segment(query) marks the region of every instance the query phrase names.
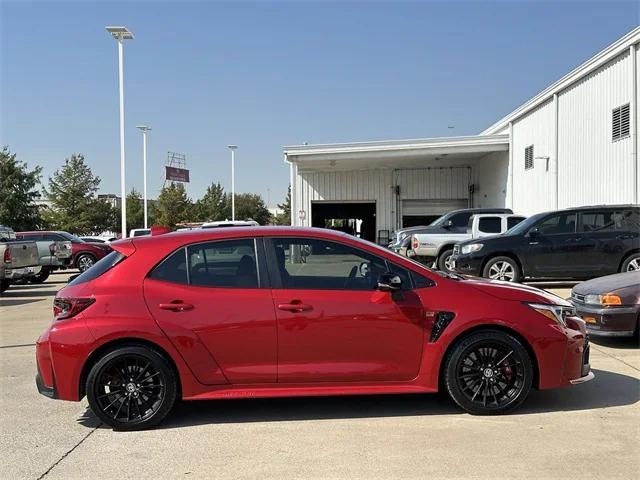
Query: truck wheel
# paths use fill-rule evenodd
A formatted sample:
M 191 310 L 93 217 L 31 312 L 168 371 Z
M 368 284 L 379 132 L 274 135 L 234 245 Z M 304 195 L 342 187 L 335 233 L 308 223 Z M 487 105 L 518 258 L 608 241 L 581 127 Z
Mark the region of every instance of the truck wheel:
M 39 273 L 29 278 L 29 282 L 33 284 L 41 284 L 45 282 L 48 278 L 51 272 L 49 268 L 43 267 L 42 268 Z
M 439 270 L 444 271 L 453 271 L 451 267 L 451 258 L 453 253 L 453 249 L 449 248 L 440 253 L 437 260 L 437 266 Z
M 483 270 L 482 276 L 494 280 L 506 281 L 516 283 L 520 282 L 521 274 L 519 266 L 512 258 L 504 256 L 500 256 L 492 258 L 488 261 Z
M 10 284 L 10 281 L 5 279 L 1 280 L 0 281 L 0 293 L 1 293 L 5 291 L 9 288 Z

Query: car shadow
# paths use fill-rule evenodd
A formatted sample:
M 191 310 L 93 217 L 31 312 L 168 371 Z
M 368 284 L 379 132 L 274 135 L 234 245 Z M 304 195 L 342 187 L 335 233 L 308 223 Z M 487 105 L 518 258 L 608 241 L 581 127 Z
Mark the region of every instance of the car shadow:
M 638 336 L 632 337 L 605 337 L 590 334 L 589 339 L 591 343 L 601 346 L 622 349 L 636 349 L 640 348 L 640 339 Z
M 37 300 L 25 299 L 8 299 L 4 296 L 0 296 L 0 308 L 3 307 L 15 306 L 26 305 L 31 303 L 35 303 L 41 300 L 35 299 Z
M 3 294 L 3 298 L 13 298 L 36 297 L 46 297 L 57 294 L 57 290 L 38 290 L 34 289 L 30 290 L 22 290 L 14 289 L 13 286 L 6 290 Z
M 467 415 L 444 394 L 410 394 L 406 395 L 389 395 L 247 399 L 211 401 L 178 402 L 172 412 L 157 429 L 169 429 L 211 424 L 347 419 L 436 415 Z M 636 404 L 640 399 L 640 380 L 629 376 L 602 370 L 594 370 L 595 380 L 568 388 L 541 391 L 533 390 L 524 405 L 517 410 L 514 415 L 586 410 Z M 94 427 L 96 416 L 88 409 L 78 420 L 81 425 Z

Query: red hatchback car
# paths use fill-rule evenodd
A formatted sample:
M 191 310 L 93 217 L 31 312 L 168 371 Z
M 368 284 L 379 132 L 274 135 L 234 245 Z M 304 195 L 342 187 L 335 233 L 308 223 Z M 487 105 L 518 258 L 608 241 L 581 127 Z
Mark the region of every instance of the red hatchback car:
M 586 326 L 566 301 L 535 288 L 438 273 L 390 251 L 348 235 L 321 229 L 248 227 L 183 232 L 114 242 L 114 251 L 60 290 L 54 302 L 54 321 L 37 342 L 37 390 L 49 397 L 78 402 L 85 394 L 96 416 L 116 429 L 131 430 L 157 425 L 169 412 L 177 399 L 197 400 L 257 397 L 436 392 L 443 387 L 462 408 L 474 414 L 502 413 L 523 403 L 531 388 L 549 389 L 591 380 Z

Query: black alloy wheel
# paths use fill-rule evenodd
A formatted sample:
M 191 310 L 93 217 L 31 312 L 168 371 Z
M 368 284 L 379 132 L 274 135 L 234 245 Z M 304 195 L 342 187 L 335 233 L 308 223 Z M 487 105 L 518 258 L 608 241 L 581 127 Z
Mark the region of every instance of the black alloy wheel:
M 531 360 L 524 346 L 513 336 L 501 331 L 485 330 L 471 335 L 465 338 L 455 346 L 446 358 L 445 384 L 449 393 L 456 403 L 470 413 L 479 415 L 503 413 L 520 405 L 527 397 L 532 385 L 533 371 Z
M 172 408 L 176 398 L 176 379 L 172 369 L 163 356 L 151 349 L 144 346 L 129 346 L 119 348 L 108 353 L 93 366 L 88 376 L 86 388 L 89 404 L 94 413 L 105 423 L 117 430 L 137 430 L 151 427 L 162 421 Z

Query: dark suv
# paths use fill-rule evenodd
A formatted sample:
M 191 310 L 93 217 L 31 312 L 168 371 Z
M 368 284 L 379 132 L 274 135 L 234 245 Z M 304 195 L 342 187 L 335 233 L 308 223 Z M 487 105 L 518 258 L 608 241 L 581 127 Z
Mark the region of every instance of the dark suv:
M 452 259 L 455 272 L 507 281 L 517 282 L 526 278 L 537 279 L 588 279 L 618 272 L 640 270 L 640 207 L 636 205 L 582 207 L 538 214 L 530 217 L 499 237 L 487 237 L 461 243 L 455 246 Z

